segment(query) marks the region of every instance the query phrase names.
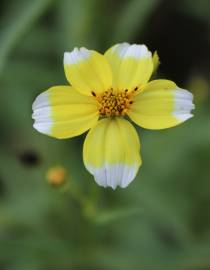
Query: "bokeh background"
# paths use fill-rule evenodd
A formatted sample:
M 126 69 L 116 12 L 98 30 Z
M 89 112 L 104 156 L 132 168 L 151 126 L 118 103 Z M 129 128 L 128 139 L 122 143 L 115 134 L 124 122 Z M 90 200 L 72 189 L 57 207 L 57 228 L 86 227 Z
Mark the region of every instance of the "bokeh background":
M 210 94 L 210 0 L 195 1 L 191 0 L 170 1 L 164 0 L 74 0 L 1 0 L 0 19 L 0 184 L 0 270 L 122 270 L 134 269 L 149 270 L 210 270 Z M 161 61 L 157 76 L 174 80 L 180 86 L 188 89 L 194 93 L 196 109 L 194 118 L 175 128 L 159 131 L 150 131 L 136 127 L 141 137 L 143 164 L 135 181 L 126 189 L 118 189 L 114 191 L 97 186 L 92 177 L 84 168 L 82 160 L 82 146 L 85 135 L 67 140 L 56 140 L 38 133 L 32 128 L 31 105 L 35 97 L 50 86 L 67 83 L 63 69 L 63 52 L 72 50 L 76 46 L 83 46 L 103 52 L 113 44 L 122 41 L 133 43 L 145 43 L 153 51 L 157 50 Z M 49 183 L 49 170 L 59 167 L 65 170 L 64 181 L 61 185 L 53 185 Z

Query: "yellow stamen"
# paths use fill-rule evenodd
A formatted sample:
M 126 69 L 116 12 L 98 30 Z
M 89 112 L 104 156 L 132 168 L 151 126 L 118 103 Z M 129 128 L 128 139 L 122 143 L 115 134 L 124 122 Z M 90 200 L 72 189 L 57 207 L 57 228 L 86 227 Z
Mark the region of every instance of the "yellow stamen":
M 133 94 L 131 91 L 129 94 L 127 89 L 123 91 L 119 92 L 114 92 L 113 89 L 110 89 L 97 96 L 93 91 L 92 93 L 94 97 L 95 95 L 100 105 L 99 112 L 101 116 L 108 116 L 106 117 L 115 116 L 124 116 L 133 102 L 132 100 L 133 98 Z

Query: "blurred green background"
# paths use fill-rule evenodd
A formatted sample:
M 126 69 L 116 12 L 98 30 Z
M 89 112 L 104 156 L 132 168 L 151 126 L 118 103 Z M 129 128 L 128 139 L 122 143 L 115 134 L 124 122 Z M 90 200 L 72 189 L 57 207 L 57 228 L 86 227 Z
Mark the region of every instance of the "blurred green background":
M 166 0 L 105 0 L 1 0 L 0 21 L 0 176 L 0 270 L 122 270 L 134 269 L 149 270 L 210 270 L 210 96 L 210 0 L 195 1 L 191 0 L 170 1 Z M 103 52 L 113 44 L 122 41 L 133 43 L 145 43 L 153 51 L 157 50 L 161 61 L 157 77 L 172 79 L 180 86 L 188 89 L 195 94 L 196 109 L 194 118 L 175 128 L 159 131 L 152 131 L 136 128 L 141 136 L 143 164 L 135 181 L 126 189 L 118 189 L 114 191 L 97 186 L 92 177 L 85 169 L 82 160 L 82 145 L 84 136 L 62 141 L 50 138 L 35 131 L 32 127 L 31 106 L 35 97 L 50 86 L 67 83 L 63 69 L 63 51 L 70 51 L 76 46 L 82 46 Z M 47 182 L 46 174 L 49 169 L 60 165 L 67 171 L 66 181 L 62 186 L 54 187 Z

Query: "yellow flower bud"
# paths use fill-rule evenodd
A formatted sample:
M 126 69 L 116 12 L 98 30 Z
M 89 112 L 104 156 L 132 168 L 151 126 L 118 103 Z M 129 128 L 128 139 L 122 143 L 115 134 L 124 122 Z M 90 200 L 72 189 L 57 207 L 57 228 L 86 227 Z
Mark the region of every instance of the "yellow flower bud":
M 52 167 L 47 171 L 46 176 L 48 183 L 49 183 L 54 186 L 59 186 L 63 184 L 66 180 L 66 176 L 67 172 L 66 172 L 65 168 L 64 168 L 60 166 L 55 166 L 57 167 Z

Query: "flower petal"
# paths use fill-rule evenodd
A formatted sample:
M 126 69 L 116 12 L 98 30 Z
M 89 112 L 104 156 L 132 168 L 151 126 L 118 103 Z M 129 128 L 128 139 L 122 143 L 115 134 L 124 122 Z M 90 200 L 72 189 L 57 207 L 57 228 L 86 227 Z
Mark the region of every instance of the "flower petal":
M 113 86 L 121 90 L 126 90 L 124 89 L 132 90 L 137 87 L 143 85 L 148 82 L 153 70 L 153 66 L 152 55 L 145 45 L 137 45 L 135 44 L 131 45 L 127 43 L 120 43 L 122 44 L 117 44 L 112 47 L 105 52 L 105 56 L 108 60 L 111 66 L 113 75 Z
M 68 138 L 76 136 L 81 134 L 89 129 L 97 123 L 98 117 L 98 106 L 94 98 L 82 95 L 69 86 L 55 86 L 44 92 L 37 97 L 33 104 L 33 113 L 32 117 L 35 121 L 33 126 L 37 130 L 42 133 L 58 138 Z
M 137 124 L 145 128 L 150 129 L 162 129 L 167 128 L 178 125 L 183 122 L 192 117 L 191 110 L 194 109 L 193 99 L 193 95 L 188 91 L 177 87 L 175 83 L 171 81 L 165 80 L 154 80 L 149 83 L 144 87 L 142 92 L 135 96 L 134 102 L 130 108 L 128 114 L 131 119 Z
M 110 67 L 105 57 L 95 51 L 89 50 L 85 48 L 76 48 L 71 52 L 64 52 L 64 66 L 65 72 L 67 79 L 74 88 L 80 92 L 86 95 L 92 95 L 91 92 L 100 93 L 106 90 L 111 87 L 112 83 L 112 76 Z
M 125 188 L 134 179 L 141 164 L 140 151 L 140 144 L 138 136 L 133 126 L 128 121 L 121 118 L 106 118 L 99 121 L 97 125 L 89 131 L 84 143 L 83 155 L 85 166 L 90 173 L 94 175 L 95 180 L 100 186 L 107 187 L 111 187 L 114 189 L 118 186 Z

